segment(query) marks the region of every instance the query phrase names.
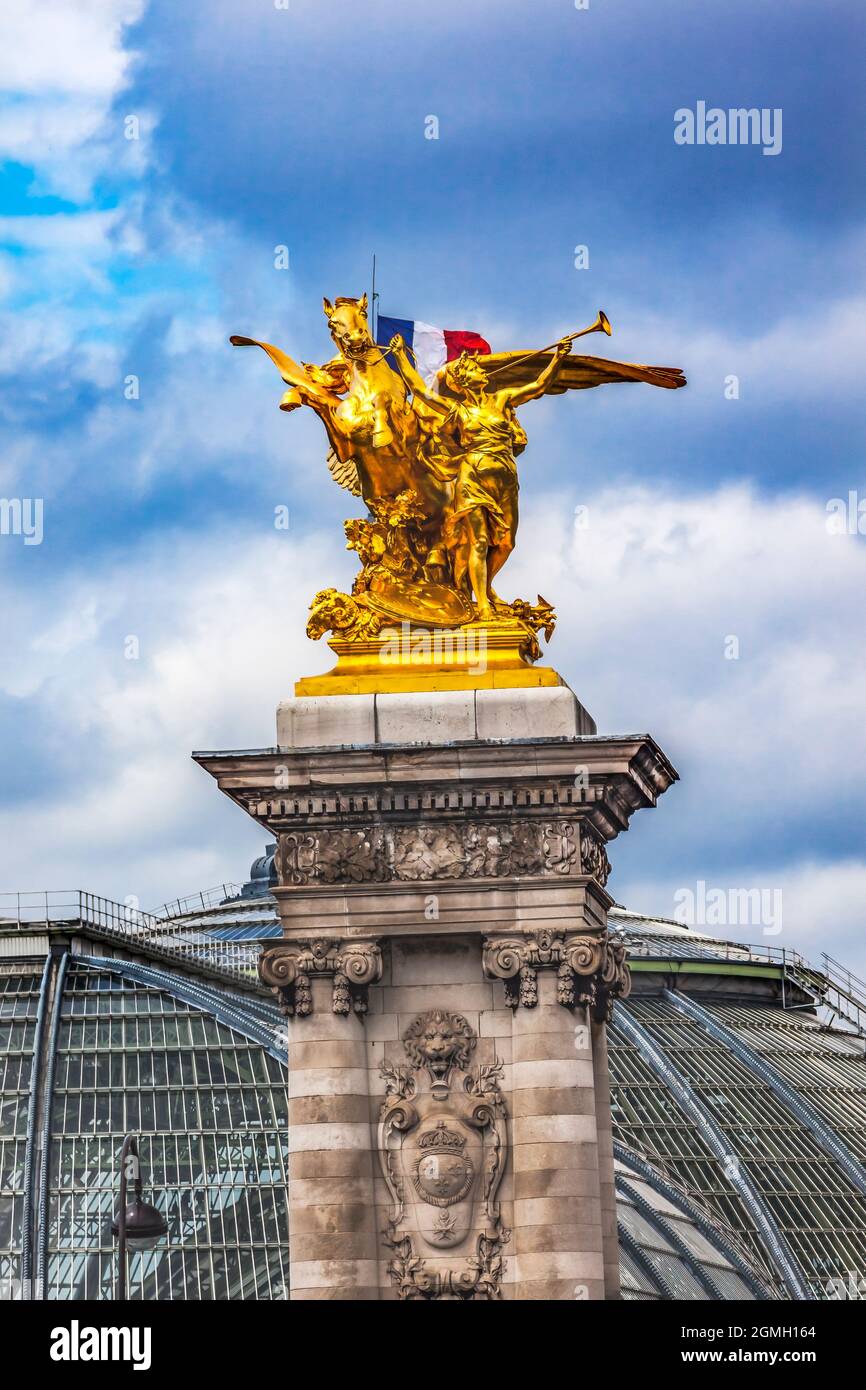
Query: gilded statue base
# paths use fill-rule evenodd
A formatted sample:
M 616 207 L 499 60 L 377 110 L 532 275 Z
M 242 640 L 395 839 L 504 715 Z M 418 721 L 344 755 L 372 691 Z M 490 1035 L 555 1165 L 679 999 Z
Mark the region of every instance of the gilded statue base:
M 383 628 L 379 634 L 365 639 L 332 637 L 328 643 L 338 660 L 332 670 L 322 675 L 305 677 L 295 682 L 295 696 L 384 693 L 460 691 L 500 688 L 533 688 L 564 685 L 562 678 L 551 668 L 532 664 L 538 653 L 537 639 L 524 623 L 509 617 L 447 629 L 431 629 L 406 622 Z

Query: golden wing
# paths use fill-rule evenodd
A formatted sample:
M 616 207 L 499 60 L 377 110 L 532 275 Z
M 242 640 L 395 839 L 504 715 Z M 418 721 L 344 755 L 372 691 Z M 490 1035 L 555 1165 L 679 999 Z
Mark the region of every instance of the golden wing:
M 563 360 L 558 373 L 545 394 L 559 394 L 571 389 L 585 389 L 613 382 L 641 382 L 667 389 L 676 389 L 686 385 L 686 378 L 680 369 L 618 362 L 602 358 L 577 355 L 570 355 Z M 516 352 L 482 355 L 477 359 L 490 375 L 490 389 L 512 388 L 528 385 L 537 378 L 552 359 L 554 353 L 541 351 L 529 354 Z M 439 389 L 441 394 L 448 395 L 442 371 L 439 375 Z
M 332 447 L 328 452 L 326 459 L 327 466 L 334 480 L 342 487 L 358 498 L 362 495 L 359 477 L 354 459 L 350 458 L 341 461 Z
M 283 380 L 290 386 L 311 386 L 311 374 L 276 346 L 239 335 L 232 335 L 229 340 L 233 346 L 257 346 L 267 353 L 278 369 Z M 361 487 L 354 459 L 340 460 L 331 447 L 326 458 L 328 469 L 336 482 L 355 496 L 361 496 Z M 339 397 L 317 385 L 318 395 L 330 397 L 334 404 L 339 404 Z

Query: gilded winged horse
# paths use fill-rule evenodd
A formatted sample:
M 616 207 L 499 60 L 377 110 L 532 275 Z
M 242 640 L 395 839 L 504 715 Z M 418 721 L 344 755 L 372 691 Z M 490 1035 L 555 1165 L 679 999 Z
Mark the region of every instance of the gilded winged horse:
M 417 489 L 429 504 L 431 513 L 440 512 L 444 501 L 437 487 L 428 488 L 417 458 L 419 425 L 402 378 L 387 365 L 383 351 L 372 339 L 367 318 L 367 294 L 358 299 L 337 298 L 334 304 L 324 298 L 323 305 L 338 356 L 322 367 L 298 363 L 273 344 L 235 335 L 230 340 L 234 346 L 259 346 L 267 353 L 290 388 L 279 403 L 287 411 L 307 404 L 323 421 L 331 448 L 327 463 L 336 481 L 368 504 L 397 495 L 408 489 Z
M 402 375 L 391 370 L 382 348 L 372 340 L 367 317 L 368 300 L 366 293 L 359 299 L 337 298 L 334 304 L 324 298 L 323 307 L 339 356 L 322 367 L 298 363 L 273 344 L 234 334 L 229 341 L 235 346 L 260 346 L 274 362 L 288 388 L 279 405 L 286 411 L 308 404 L 322 419 L 330 443 L 329 468 L 338 484 L 366 501 L 395 495 L 409 487 L 424 486 L 424 470 L 418 468 L 419 422 Z M 687 380 L 679 369 L 618 362 L 609 359 L 570 354 L 544 388 L 549 395 L 616 382 L 642 382 L 669 390 L 684 386 Z M 537 379 L 554 358 L 555 346 L 550 350 L 479 355 L 477 359 L 489 377 L 495 376 L 497 389 L 526 387 Z M 606 318 L 601 312 L 595 324 L 570 336 L 570 341 L 596 331 L 611 332 Z M 439 503 L 439 490 L 433 487 L 431 501 Z M 442 371 L 439 390 L 447 393 Z

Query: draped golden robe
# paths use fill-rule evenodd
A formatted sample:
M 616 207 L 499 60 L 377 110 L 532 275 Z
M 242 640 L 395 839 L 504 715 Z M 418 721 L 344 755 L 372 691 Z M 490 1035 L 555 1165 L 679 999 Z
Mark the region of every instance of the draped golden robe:
M 514 454 L 525 446 L 525 434 L 513 413 L 492 408 L 493 401 L 489 397 L 482 403 L 458 402 L 453 406 L 449 419 L 464 451 L 459 457 L 452 505 L 448 508 L 444 531 L 446 546 L 450 549 L 458 542 L 462 528 L 461 521 L 470 511 L 481 510 L 485 517 L 489 546 L 513 550 L 518 522 L 518 477 Z

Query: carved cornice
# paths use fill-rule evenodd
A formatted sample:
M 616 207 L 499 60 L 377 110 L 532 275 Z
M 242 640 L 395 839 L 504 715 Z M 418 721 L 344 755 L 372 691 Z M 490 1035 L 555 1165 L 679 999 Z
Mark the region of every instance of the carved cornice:
M 521 740 L 500 744 L 489 742 L 401 748 L 374 745 L 336 749 L 270 749 L 246 752 L 195 754 L 196 760 L 217 779 L 222 790 L 271 831 L 302 829 L 335 821 L 346 824 L 372 816 L 396 820 L 422 813 L 425 820 L 447 815 L 498 817 L 518 811 L 542 816 L 551 814 L 590 820 L 603 840 L 624 831 L 634 810 L 652 805 L 678 775 L 665 756 L 648 735 L 570 739 Z
M 277 996 L 283 1013 L 289 1016 L 305 1016 L 312 1012 L 311 976 L 332 976 L 332 1009 L 335 1014 L 346 1015 L 352 1011 L 361 1015 L 367 1010 L 367 987 L 382 977 L 382 958 L 379 946 L 375 943 L 358 941 L 342 942 L 319 938 L 306 941 L 282 942 L 264 951 L 259 960 L 259 975 Z
M 603 839 L 611 838 L 624 830 L 635 807 L 630 788 L 615 783 L 578 788 L 570 781 L 505 787 L 448 786 L 422 792 L 413 787 L 398 791 L 367 788 L 351 792 L 335 791 L 319 795 L 275 796 L 264 798 L 258 793 L 236 798 L 248 814 L 273 831 L 362 823 L 373 815 L 387 823 L 412 823 L 420 814 L 430 822 L 442 817 L 475 819 L 479 812 L 491 820 L 512 818 L 516 811 L 529 818 L 558 814 L 580 822 L 590 822 Z
M 547 930 L 529 936 L 496 936 L 486 938 L 483 949 L 483 969 L 488 978 L 504 981 L 507 1002 L 510 1007 L 533 1007 L 538 1003 L 537 973 L 541 968 L 557 971 L 557 1000 L 565 1007 L 588 1006 L 597 1020 L 611 1018 L 614 999 L 630 994 L 631 981 L 623 944 L 605 934 L 593 935 L 558 933 Z
M 399 790 L 369 786 L 349 790 L 337 788 L 319 792 L 279 793 L 264 799 L 251 791 L 244 804 L 251 814 L 280 816 L 286 820 L 337 817 L 342 821 L 351 816 L 361 817 L 372 812 L 378 815 L 425 812 L 509 812 L 526 809 L 579 808 L 604 800 L 611 790 L 603 785 L 584 787 L 575 785 L 574 778 L 562 781 L 547 780 L 524 786 L 498 786 L 446 785 L 431 789 L 409 785 Z
M 301 834 L 284 833 L 279 836 L 277 867 L 280 886 L 416 882 L 586 875 L 595 879 L 604 888 L 611 868 L 603 845 L 593 832 L 566 819 L 549 820 L 515 817 L 510 819 L 458 821 L 434 820 L 397 825 L 370 824 L 339 828 L 321 828 Z

